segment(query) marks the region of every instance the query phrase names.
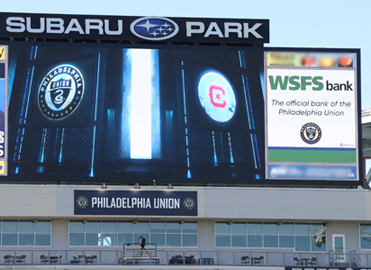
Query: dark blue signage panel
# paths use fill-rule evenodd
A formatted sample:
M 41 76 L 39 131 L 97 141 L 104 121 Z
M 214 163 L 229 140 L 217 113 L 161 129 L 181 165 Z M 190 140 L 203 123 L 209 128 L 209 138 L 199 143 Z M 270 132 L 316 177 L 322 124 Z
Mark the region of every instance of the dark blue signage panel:
M 160 215 L 169 216 L 197 216 L 197 192 L 169 191 L 98 191 L 76 190 L 74 192 L 74 215 L 147 215 L 156 216 Z
M 170 18 L 147 16 L 143 17 L 121 16 L 85 15 L 47 14 L 23 13 L 0 13 L 0 37 L 27 37 L 85 39 L 124 40 L 132 40 L 158 42 L 156 41 L 196 42 L 222 42 L 245 43 L 245 42 L 262 44 L 269 43 L 269 20 L 265 19 L 192 18 L 184 18 L 174 17 Z

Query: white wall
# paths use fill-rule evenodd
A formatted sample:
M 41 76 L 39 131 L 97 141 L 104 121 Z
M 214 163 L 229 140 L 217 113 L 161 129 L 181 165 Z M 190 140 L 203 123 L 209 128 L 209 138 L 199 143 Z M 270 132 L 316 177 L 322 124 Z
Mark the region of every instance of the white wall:
M 301 220 L 328 221 L 371 221 L 371 191 L 360 189 L 330 189 L 288 188 L 214 187 L 174 187 L 176 191 L 198 191 L 198 219 L 212 220 L 219 219 L 279 220 L 277 221 L 293 220 L 297 221 Z M 30 218 L 82 218 L 74 215 L 74 189 L 87 190 L 99 189 L 99 186 L 35 185 L 0 185 L 0 218 L 17 218 L 21 219 Z M 130 190 L 134 187 L 109 187 L 108 190 Z M 156 187 L 143 187 L 142 190 L 160 190 L 166 188 Z M 126 216 L 130 218 L 147 219 L 150 217 L 134 216 Z M 106 218 L 119 218 L 124 216 L 102 216 Z M 195 217 L 180 217 L 184 219 L 195 219 Z M 158 218 L 170 218 L 165 216 Z M 83 218 L 94 218 L 94 216 L 88 217 Z

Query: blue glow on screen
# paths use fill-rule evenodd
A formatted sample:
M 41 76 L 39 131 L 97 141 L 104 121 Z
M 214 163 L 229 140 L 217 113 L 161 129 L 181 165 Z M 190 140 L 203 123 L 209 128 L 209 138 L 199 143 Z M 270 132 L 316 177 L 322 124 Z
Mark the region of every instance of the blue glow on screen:
M 265 86 L 264 73 L 262 73 L 264 72 L 260 73 L 260 79 L 262 91 L 263 98 L 265 101 Z
M 131 90 L 131 101 L 130 124 L 130 158 L 135 159 L 152 159 L 152 136 L 151 129 L 152 131 L 151 121 L 152 111 L 151 105 L 152 101 L 151 97 L 152 83 L 151 77 L 152 77 L 152 59 L 150 50 L 132 50 L 131 54 L 132 58 L 131 83 L 132 81 Z
M 5 96 L 5 79 L 0 79 L 0 93 L 1 97 L 6 97 Z M 5 103 L 3 99 L 4 98 L 1 98 L 0 106 L 0 110 L 4 112 L 5 110 Z
M 124 55 L 124 68 L 125 72 L 123 100 L 122 127 L 122 156 L 131 159 L 150 159 L 161 158 L 160 145 L 161 141 L 160 132 L 159 86 L 158 63 L 158 54 L 157 50 L 145 49 L 126 49 Z

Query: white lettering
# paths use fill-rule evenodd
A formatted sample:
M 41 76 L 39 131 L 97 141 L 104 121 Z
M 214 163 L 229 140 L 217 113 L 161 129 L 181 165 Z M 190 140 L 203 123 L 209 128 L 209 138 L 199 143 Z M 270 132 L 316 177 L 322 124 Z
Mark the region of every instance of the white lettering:
M 68 34 L 73 31 L 75 32 L 79 32 L 80 34 L 84 34 L 84 32 L 80 24 L 77 19 L 71 19 L 71 21 L 70 21 L 68 26 L 67 27 L 66 32 L 65 30 L 64 34 Z
M 137 198 L 132 198 L 131 200 L 132 208 L 134 208 L 134 207 L 137 203 Z
M 49 33 L 56 34 L 60 34 L 64 32 L 64 23 L 63 19 L 59 18 L 47 18 L 46 21 L 46 32 Z
M 91 202 L 92 208 L 152 208 L 151 202 L 150 198 L 119 198 L 97 197 L 92 197 Z M 180 209 L 180 199 L 176 198 L 154 198 L 153 201 L 154 208 L 159 209 L 159 208 L 164 209 Z M 1 137 L 1 131 L 0 134 Z M 0 149 L 1 152 L 1 146 Z
M 95 204 L 96 206 L 97 202 L 97 198 L 96 197 L 92 197 L 92 207 L 93 209 Z
M 4 131 L 0 131 L 0 143 L 4 143 L 5 140 L 4 137 L 5 136 Z
M 147 198 L 147 200 L 145 208 L 151 208 L 151 203 L 149 198 Z
M 121 198 L 117 198 L 116 201 L 116 208 L 121 208 L 122 206 L 122 202 Z
M 8 17 L 6 20 L 7 25 L 9 25 L 6 28 L 8 32 L 19 33 L 23 32 L 25 31 L 25 27 L 24 22 L 25 22 L 24 18 L 20 17 Z
M 29 33 L 43 33 L 45 30 L 45 20 L 44 18 L 40 18 L 40 28 L 32 28 L 31 23 L 31 19 L 32 18 L 28 17 L 26 19 L 26 28 Z
M 218 22 L 211 22 L 208 27 L 204 37 L 207 38 L 211 36 L 217 36 L 220 38 L 229 38 L 233 32 L 236 34 L 238 38 L 249 38 L 250 34 L 259 39 L 264 39 L 256 30 L 263 24 L 261 23 L 255 23 L 251 28 L 247 22 L 242 24 L 237 22 L 224 22 L 224 29 L 221 29 L 217 23 Z M 205 26 L 203 22 L 186 22 L 186 36 L 191 38 L 193 34 L 202 34 L 205 30 Z M 222 31 L 222 30 L 224 30 L 224 36 Z
M 117 22 L 117 26 L 115 26 L 117 20 L 109 19 L 85 19 L 82 25 L 77 18 L 72 18 L 68 21 L 61 18 L 51 18 L 41 17 L 37 18 L 27 17 L 7 17 L 6 20 L 6 31 L 14 33 L 21 33 L 25 32 L 32 33 L 63 34 L 68 34 L 76 32 L 82 35 L 88 35 L 93 33 L 91 32 L 96 32 L 100 35 L 105 35 L 118 36 L 123 34 L 123 20 L 118 18 Z
M 229 38 L 229 33 L 237 33 L 238 38 L 242 38 L 242 25 L 239 23 L 227 22 L 224 24 L 225 38 Z
M 174 208 L 176 209 L 180 209 L 180 199 L 175 199 L 174 202 Z
M 143 198 L 138 198 L 138 201 L 137 208 L 143 208 Z
M 107 18 L 105 21 L 104 19 L 104 24 L 105 28 L 104 29 L 106 34 L 109 35 L 121 35 L 123 32 L 123 22 L 122 20 L 118 20 L 118 30 L 114 31 L 109 29 L 109 21 Z
M 112 198 L 111 201 L 110 208 L 116 208 L 116 203 L 114 198 Z
M 104 198 L 97 198 L 97 208 L 103 208 L 104 206 Z
M 188 22 L 187 20 L 186 25 L 186 35 L 187 37 L 191 37 L 193 33 L 200 34 L 204 32 L 205 28 L 204 23 L 200 22 Z
M 253 24 L 255 25 L 251 28 L 249 28 L 249 23 L 244 23 L 244 38 L 249 38 L 249 33 L 253 34 L 256 38 L 261 39 L 263 38 L 260 34 L 256 32 L 256 29 L 260 27 L 262 24 L 263 23 L 259 23 Z
M 223 35 L 219 27 L 216 22 L 211 22 L 204 36 L 205 37 L 209 37 L 211 35 L 216 35 L 220 37 L 218 38 L 223 38 Z
M 86 34 L 90 34 L 90 30 L 98 30 L 99 34 L 99 35 L 103 35 L 103 24 L 102 20 L 96 19 L 87 19 L 86 18 L 85 23 Z
M 154 208 L 159 209 L 159 208 L 164 209 L 180 209 L 180 199 L 174 198 L 154 198 Z
M 159 201 L 160 199 L 160 208 L 166 208 L 166 203 L 165 199 L 162 198 L 162 200 L 160 197 Z

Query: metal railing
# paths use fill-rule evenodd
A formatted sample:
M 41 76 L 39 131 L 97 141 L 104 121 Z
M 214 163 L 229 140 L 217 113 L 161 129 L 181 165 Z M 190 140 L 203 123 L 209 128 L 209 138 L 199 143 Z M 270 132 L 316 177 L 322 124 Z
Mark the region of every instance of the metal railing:
M 208 250 L 186 251 L 178 249 L 172 250 L 148 250 L 149 256 L 160 258 L 156 263 L 162 265 L 175 264 L 185 264 L 208 265 L 206 264 L 237 266 L 249 264 L 254 265 L 254 258 L 264 258 L 258 265 L 283 267 L 281 266 L 301 266 L 305 267 L 315 257 L 315 265 L 309 266 L 326 267 L 371 267 L 371 254 L 365 253 L 358 253 L 354 251 L 349 252 L 335 253 L 334 251 L 318 253 L 310 252 L 289 252 L 249 250 Z M 93 264 L 101 265 L 120 265 L 123 261 L 123 250 L 119 249 L 115 250 L 111 249 L 67 250 L 22 250 L 0 250 L 0 265 L 14 264 L 15 265 L 41 265 L 46 264 L 79 265 Z M 137 264 L 154 264 L 153 260 L 138 260 Z M 24 260 L 16 260 L 23 255 Z M 9 254 L 14 259 L 9 261 Z M 51 258 L 59 258 L 55 261 Z M 96 260 L 91 260 L 92 256 Z M 245 257 L 249 257 L 248 262 Z M 47 260 L 42 260 L 42 258 L 47 258 Z

